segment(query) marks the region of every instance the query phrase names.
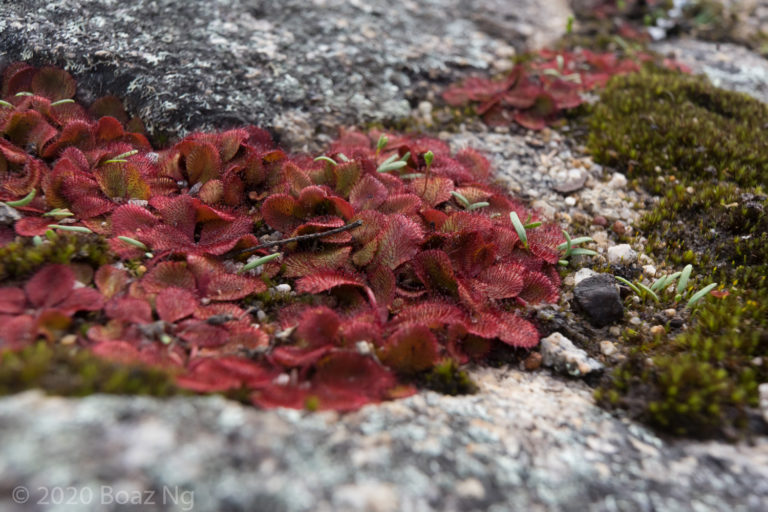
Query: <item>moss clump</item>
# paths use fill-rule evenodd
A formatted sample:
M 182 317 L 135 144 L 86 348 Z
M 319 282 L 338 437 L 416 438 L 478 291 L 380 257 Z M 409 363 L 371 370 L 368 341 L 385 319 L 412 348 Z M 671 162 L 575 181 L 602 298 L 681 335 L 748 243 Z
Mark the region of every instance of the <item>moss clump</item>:
M 44 239 L 39 245 L 35 245 L 32 239 L 27 237 L 21 238 L 0 247 L 0 281 L 25 276 L 47 263 L 58 263 L 65 264 L 73 262 L 82 262 L 90 264 L 96 268 L 109 262 L 111 258 L 106 241 L 101 237 L 94 235 L 55 234 L 51 239 Z
M 655 338 L 636 332 L 628 359 L 608 376 L 595 394 L 605 406 L 626 408 L 631 414 L 672 433 L 697 436 L 732 435 L 751 427 L 749 409 L 758 406 L 757 385 L 768 380 L 768 227 L 765 166 L 768 162 L 768 147 L 761 138 L 761 131 L 768 123 L 768 109 L 761 103 L 740 94 L 719 90 L 700 78 L 675 75 L 661 71 L 614 79 L 590 121 L 589 145 L 599 161 L 625 170 L 651 189 L 664 191 L 664 198 L 638 225 L 638 234 L 647 237 L 646 251 L 673 268 L 693 262 L 702 282 L 718 282 L 731 293 L 723 299 L 705 299 L 691 316 L 691 326 L 675 337 L 663 336 Z M 661 174 L 673 174 L 684 182 L 670 188 L 657 179 Z
M 446 359 L 438 364 L 423 376 L 423 381 L 424 387 L 444 394 L 453 395 L 457 395 L 472 394 L 478 391 L 478 387 L 471 379 L 465 371 L 460 369 L 457 363 L 451 359 Z
M 41 342 L 18 351 L 5 351 L 0 354 L 0 395 L 7 395 L 36 387 L 52 394 L 68 396 L 83 396 L 95 393 L 126 394 L 136 394 L 160 396 L 166 396 L 179 393 L 173 382 L 172 376 L 160 370 L 139 366 L 133 366 L 115 363 L 99 358 L 87 351 L 73 346 L 51 345 Z
M 746 95 L 717 89 L 704 78 L 656 70 L 614 78 L 607 87 L 589 122 L 590 130 L 588 146 L 598 163 L 614 166 L 632 176 L 653 177 L 671 175 L 686 182 L 715 179 L 732 182 L 745 187 L 754 186 L 762 180 L 768 161 L 768 147 L 764 140 L 764 130 L 768 122 L 768 106 Z M 657 180 L 651 180 L 646 183 L 654 192 L 660 192 L 665 185 Z
M 768 271 L 768 198 L 760 188 L 744 189 L 729 183 L 708 184 L 694 190 L 681 185 L 673 187 L 655 209 L 642 220 L 638 227 L 648 237 L 647 250 L 669 262 L 679 265 L 689 263 L 688 258 L 698 268 L 707 269 L 713 280 L 725 285 L 754 290 L 766 287 Z
M 678 434 L 705 437 L 721 433 L 730 435 L 748 427 L 748 408 L 758 406 L 757 388 L 760 383 L 768 381 L 768 361 L 764 360 L 768 350 L 768 308 L 763 304 L 741 296 L 732 295 L 721 301 L 709 302 L 695 313 L 695 326 L 671 340 L 662 338 L 642 343 L 597 392 L 597 399 L 607 406 L 627 408 L 632 414 L 660 428 Z

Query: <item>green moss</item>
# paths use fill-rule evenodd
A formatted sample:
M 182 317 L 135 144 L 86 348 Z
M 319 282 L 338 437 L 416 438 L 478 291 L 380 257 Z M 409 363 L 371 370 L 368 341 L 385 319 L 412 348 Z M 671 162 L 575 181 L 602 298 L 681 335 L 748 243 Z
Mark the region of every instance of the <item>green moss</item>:
M 455 395 L 471 394 L 477 392 L 478 388 L 465 371 L 461 370 L 455 361 L 447 359 L 438 364 L 423 376 L 424 382 L 424 387 L 444 394 Z
M 53 394 L 68 396 L 83 396 L 95 393 L 126 394 L 138 394 L 160 396 L 176 394 L 180 391 L 174 386 L 172 376 L 160 370 L 141 366 L 113 363 L 97 357 L 87 351 L 74 346 L 51 345 L 41 342 L 18 351 L 5 351 L 0 354 L 0 395 L 10 394 L 29 389 L 38 388 Z
M 631 346 L 628 359 L 607 376 L 595 395 L 605 406 L 625 408 L 633 415 L 671 433 L 697 436 L 730 435 L 750 429 L 749 410 L 757 406 L 759 384 L 768 380 L 768 198 L 765 194 L 768 147 L 760 137 L 768 121 L 768 107 L 744 95 L 718 90 L 702 78 L 675 75 L 664 71 L 648 72 L 612 80 L 590 121 L 589 145 L 597 160 L 625 171 L 649 189 L 663 194 L 663 198 L 637 226 L 639 236 L 647 237 L 646 250 L 664 265 L 679 270 L 687 263 L 693 263 L 700 283 L 719 282 L 730 294 L 723 299 L 707 298 L 688 318 L 689 328 L 673 336 L 650 337 L 649 333 L 625 331 L 624 342 Z M 677 178 L 670 187 L 667 174 Z
M 105 239 L 96 235 L 55 234 L 51 239 L 44 239 L 39 245 L 35 245 L 32 238 L 24 237 L 0 247 L 0 280 L 6 280 L 28 275 L 41 266 L 48 263 L 59 263 L 82 262 L 90 264 L 95 267 L 108 263 L 111 257 Z
M 691 262 L 699 269 L 705 269 L 714 281 L 730 286 L 749 289 L 765 288 L 768 268 L 768 198 L 760 188 L 745 189 L 729 183 L 719 183 L 691 189 L 681 185 L 670 189 L 657 207 L 639 223 L 638 228 L 648 237 L 647 250 L 658 257 L 678 265 Z
M 646 185 L 655 192 L 661 192 L 667 185 L 655 178 L 671 175 L 686 182 L 717 179 L 748 187 L 766 182 L 764 170 L 768 163 L 768 146 L 764 142 L 764 128 L 768 122 L 768 106 L 744 94 L 724 91 L 713 86 L 705 78 L 677 74 L 659 70 L 647 70 L 640 73 L 613 78 L 591 116 L 588 146 L 597 162 L 619 168 L 631 177 L 644 176 L 648 179 Z

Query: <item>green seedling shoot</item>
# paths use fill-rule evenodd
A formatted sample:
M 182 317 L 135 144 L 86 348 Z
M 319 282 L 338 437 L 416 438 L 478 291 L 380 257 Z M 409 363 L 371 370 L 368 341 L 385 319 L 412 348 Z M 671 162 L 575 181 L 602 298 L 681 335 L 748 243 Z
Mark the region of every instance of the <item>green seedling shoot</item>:
M 36 195 L 36 190 L 34 189 L 25 196 L 25 197 L 19 200 L 6 202 L 5 204 L 12 207 L 20 207 L 27 206 L 33 200 Z
M 275 253 L 257 259 L 247 264 L 240 269 L 238 273 L 242 273 L 251 270 L 276 259 L 281 257 L 283 253 Z

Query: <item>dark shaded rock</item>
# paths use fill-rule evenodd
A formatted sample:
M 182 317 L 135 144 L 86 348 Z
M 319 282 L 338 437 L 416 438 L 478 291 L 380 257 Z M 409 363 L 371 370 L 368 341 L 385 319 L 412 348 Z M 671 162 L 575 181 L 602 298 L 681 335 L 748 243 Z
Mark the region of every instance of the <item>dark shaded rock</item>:
M 550 43 L 563 34 L 570 11 L 566 0 L 501 2 L 486 0 L 363 0 L 138 0 L 126 3 L 107 0 L 17 0 L 0 2 L 0 67 L 17 60 L 65 67 L 79 82 L 81 100 L 87 101 L 108 93 L 125 99 L 131 113 L 140 115 L 152 133 L 176 137 L 190 131 L 216 129 L 251 123 L 274 130 L 293 150 L 323 144 L 316 136 L 336 137 L 339 126 L 394 120 L 409 116 L 412 106 L 434 94 L 438 84 L 453 82 L 473 70 L 487 72 L 519 50 Z
M 623 306 L 615 278 L 609 274 L 600 274 L 583 280 L 577 284 L 574 290 L 574 296 L 579 309 L 584 312 L 592 325 L 602 327 L 622 319 L 623 315 Z

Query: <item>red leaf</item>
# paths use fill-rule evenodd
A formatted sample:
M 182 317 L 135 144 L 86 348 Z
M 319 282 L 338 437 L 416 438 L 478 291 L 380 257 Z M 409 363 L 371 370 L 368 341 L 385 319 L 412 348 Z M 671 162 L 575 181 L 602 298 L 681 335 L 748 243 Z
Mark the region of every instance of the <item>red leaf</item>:
M 454 189 L 454 184 L 452 179 L 440 177 L 432 176 L 430 177 L 411 179 L 408 185 L 408 189 L 422 198 L 424 202 L 433 207 L 447 201 L 452 197 L 451 193 Z
M 304 408 L 308 393 L 308 389 L 304 388 L 300 388 L 294 385 L 287 385 L 273 384 L 256 393 L 252 397 L 252 402 L 256 405 L 263 408 L 268 409 L 279 407 L 298 409 Z
M 36 319 L 30 315 L 6 316 L 0 315 L 0 320 L 2 323 L 2 328 L 0 331 L 0 348 L 19 349 L 31 343 L 35 339 L 36 333 Z
M 406 328 L 397 332 L 379 352 L 379 356 L 383 363 L 401 373 L 411 374 L 426 370 L 434 366 L 439 358 L 439 349 L 438 342 L 434 334 L 425 326 L 416 325 Z
M 198 291 L 204 296 L 217 301 L 228 301 L 241 299 L 251 294 L 266 291 L 266 286 L 261 280 L 243 275 L 229 274 L 221 263 L 201 256 L 190 255 L 186 258 L 190 269 L 196 278 Z
M 451 261 L 448 255 L 444 252 L 440 250 L 428 250 L 420 253 L 412 259 L 412 263 L 413 269 L 416 275 L 426 288 L 437 293 L 457 296 L 458 286 L 456 277 L 453 271 Z
M 551 264 L 557 263 L 560 255 L 557 247 L 565 241 L 560 228 L 554 224 L 547 224 L 527 232 L 529 248 L 534 255 Z
M 269 360 L 274 364 L 286 368 L 305 368 L 315 364 L 318 360 L 334 348 L 331 345 L 317 347 L 303 348 L 292 346 L 283 346 L 274 348 L 269 356 Z
M 155 306 L 160 319 L 166 322 L 172 323 L 191 315 L 195 310 L 197 303 L 195 296 L 190 291 L 179 288 L 167 288 L 159 293 L 156 298 Z
M 186 195 L 182 195 L 174 198 L 160 197 L 155 197 L 150 201 L 150 205 L 158 210 L 165 224 L 173 230 L 181 233 L 184 239 L 191 242 L 194 238 L 195 227 L 198 214 L 194 198 Z
M 314 379 L 316 384 L 344 390 L 365 390 L 367 395 L 376 398 L 383 398 L 389 389 L 395 386 L 396 382 L 394 375 L 370 358 L 356 353 L 348 352 L 333 352 L 318 362 Z
M 377 261 L 391 269 L 395 269 L 403 263 L 411 259 L 416 253 L 423 238 L 423 232 L 420 226 L 412 220 L 402 215 L 399 214 L 387 216 L 388 224 L 381 235 L 378 246 Z
M 35 67 L 23 62 L 17 62 L 9 65 L 3 72 L 2 91 L 0 95 L 4 97 L 13 95 L 19 92 L 27 92 L 31 91 L 31 82 L 34 76 L 39 71 Z
M 30 145 L 36 149 L 35 152 L 40 155 L 44 146 L 59 132 L 52 126 L 36 111 L 27 111 L 25 112 L 14 112 L 10 115 L 2 129 L 2 130 L 11 142 L 21 147 L 26 147 Z
M 111 214 L 112 232 L 113 236 L 126 236 L 138 239 L 145 239 L 152 227 L 158 224 L 159 220 L 150 211 L 143 207 L 133 204 L 127 204 L 119 207 Z
M 191 346 L 208 348 L 209 347 L 216 347 L 224 345 L 229 341 L 229 334 L 226 328 L 211 325 L 204 321 L 191 320 L 187 320 L 181 323 L 177 335 Z
M 264 201 L 261 210 L 265 222 L 273 229 L 285 233 L 290 233 L 299 225 L 304 214 L 303 209 L 295 199 L 289 195 L 285 194 L 276 194 L 269 197 Z
M 294 197 L 298 197 L 303 189 L 313 186 L 313 184 L 306 172 L 305 172 L 292 162 L 284 162 L 282 170 L 284 174 L 286 183 L 288 184 L 289 190 Z
M 32 237 L 30 236 L 42 235 L 49 229 L 48 226 L 56 222 L 55 219 L 43 217 L 24 217 L 16 222 L 14 225 L 14 230 L 18 235 Z
M 91 351 L 96 355 L 102 358 L 119 363 L 126 364 L 141 362 L 141 355 L 135 346 L 125 341 L 103 341 L 91 347 Z
M 419 324 L 434 329 L 440 328 L 445 324 L 464 324 L 469 322 L 465 312 L 458 306 L 442 302 L 421 302 L 409 306 L 403 309 L 394 319 L 395 325 L 401 326 L 412 324 Z
M 175 262 L 165 261 L 158 264 L 147 273 L 143 278 L 141 282 L 146 291 L 150 293 L 158 293 L 169 287 L 178 287 L 183 289 L 192 291 L 196 290 L 196 284 L 194 275 L 188 270 L 186 262 Z
M 104 304 L 104 298 L 98 291 L 92 288 L 83 287 L 74 289 L 70 295 L 63 301 L 56 306 L 56 308 L 68 314 L 71 314 L 77 311 L 96 311 L 101 309 Z
M 96 272 L 94 276 L 94 281 L 98 289 L 106 299 L 112 298 L 123 290 L 130 280 L 127 270 L 119 269 L 111 265 L 102 265 Z
M 539 341 L 539 334 L 534 325 L 513 313 L 503 312 L 498 314 L 499 331 L 498 336 L 501 341 L 514 347 L 523 348 L 531 348 L 536 346 Z
M 151 307 L 146 301 L 131 297 L 123 297 L 119 298 L 114 298 L 107 303 L 104 309 L 106 315 L 110 318 L 126 322 L 133 323 L 144 324 L 152 322 L 152 312 Z
M 48 264 L 40 270 L 29 280 L 25 286 L 25 290 L 28 298 L 32 305 L 38 308 L 45 307 L 52 307 L 66 299 L 72 293 L 75 282 L 74 273 L 70 267 L 58 264 Z
M 46 158 L 51 158 L 56 156 L 66 148 L 71 147 L 75 147 L 83 151 L 88 151 L 94 148 L 96 144 L 93 128 L 91 123 L 87 121 L 75 120 L 65 125 L 57 139 L 46 148 L 42 155 Z
M 483 181 L 487 179 L 490 173 L 490 164 L 488 160 L 478 152 L 470 148 L 465 148 L 458 152 L 455 157 L 474 177 L 478 181 Z
M 535 272 L 531 271 L 526 274 L 524 280 L 524 285 L 523 290 L 519 293 L 518 297 L 527 303 L 532 304 L 536 304 L 541 302 L 556 303 L 559 297 L 558 289 L 546 275 L 540 272 Z
M 378 398 L 369 397 L 364 390 L 358 389 L 343 389 L 322 384 L 314 386 L 309 393 L 305 403 L 305 407 L 312 405 L 313 410 L 332 410 L 341 412 L 354 411 L 367 404 L 373 402 L 379 402 Z M 314 405 L 316 399 L 316 408 Z
M 217 204 L 224 196 L 224 185 L 222 181 L 218 179 L 213 179 L 206 182 L 199 191 L 199 196 L 201 200 L 208 204 Z
M 518 265 L 501 263 L 489 268 L 479 274 L 477 278 L 481 283 L 481 290 L 488 298 L 497 299 L 513 298 L 520 294 L 524 286 L 524 276 L 526 272 L 524 268 Z
M 319 307 L 310 309 L 304 312 L 300 318 L 296 334 L 300 342 L 308 346 L 313 347 L 328 345 L 333 345 L 336 340 L 336 336 L 340 323 L 338 315 L 332 310 L 326 307 Z
M 222 162 L 227 162 L 234 158 L 240 149 L 241 145 L 249 138 L 249 132 L 245 129 L 232 129 L 221 133 L 217 137 L 220 154 Z
M 340 345 L 352 348 L 357 342 L 364 341 L 371 343 L 375 346 L 380 346 L 382 332 L 381 325 L 378 318 L 372 313 L 366 313 L 358 316 L 352 319 L 346 319 L 341 325 L 338 332 L 338 337 L 340 341 Z
M 283 262 L 285 269 L 282 274 L 286 277 L 302 277 L 320 271 L 327 271 L 334 270 L 344 265 L 349 259 L 351 251 L 351 246 L 330 249 L 320 252 L 314 252 L 294 253 L 289 255 Z
M 54 101 L 64 99 L 69 99 L 75 96 L 76 88 L 76 83 L 69 73 L 61 69 L 53 67 L 42 67 L 34 76 L 31 81 L 31 89 L 34 94 L 46 97 Z
M 422 201 L 420 197 L 414 194 L 407 193 L 403 194 L 390 194 L 377 208 L 377 210 L 386 214 L 393 214 L 414 215 L 419 211 L 422 206 Z
M 376 297 L 377 303 L 384 307 L 389 306 L 395 297 L 396 289 L 396 279 L 392 270 L 382 265 L 378 265 L 368 270 L 368 278 L 371 289 Z
M 356 161 L 351 161 L 349 162 L 345 162 L 335 166 L 333 170 L 335 178 L 335 190 L 340 196 L 345 198 L 349 196 L 353 186 L 354 185 L 359 182 L 362 170 L 359 163 Z
M 0 314 L 18 314 L 23 312 L 26 304 L 26 297 L 24 292 L 22 289 L 14 287 L 5 287 L 0 289 Z
M 33 190 L 37 188 L 43 176 L 47 176 L 50 172 L 46 165 L 41 161 L 30 157 L 26 162 L 22 171 L 20 174 L 8 174 L 2 169 L 4 161 L 0 158 L 0 176 L 4 177 L 2 184 L 2 188 L 21 199 L 21 197 L 25 196 Z
M 219 153 L 217 149 L 212 145 L 207 143 L 195 142 L 186 154 L 186 165 L 187 177 L 190 185 L 198 183 L 204 183 L 211 179 L 218 178 L 221 165 Z
M 106 116 L 99 119 L 96 125 L 95 133 L 96 139 L 99 143 L 103 143 L 119 139 L 125 134 L 122 124 L 118 120 L 113 117 Z
M 387 197 L 387 190 L 377 179 L 370 175 L 366 175 L 352 187 L 349 197 L 350 202 L 356 211 L 376 209 Z
M 189 372 L 176 378 L 176 383 L 181 387 L 198 392 L 219 392 L 242 387 L 257 388 L 268 385 L 275 378 L 275 372 L 249 360 L 233 357 L 222 357 L 218 358 L 202 358 L 194 360 L 189 363 Z

